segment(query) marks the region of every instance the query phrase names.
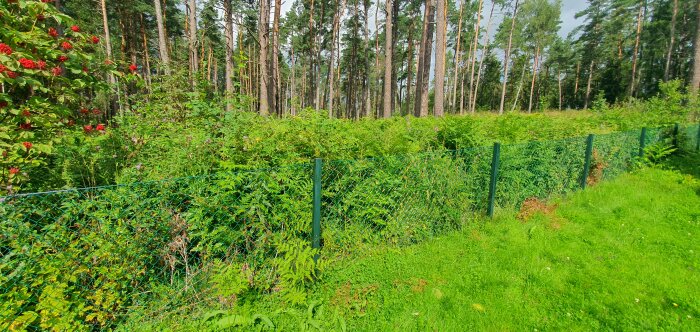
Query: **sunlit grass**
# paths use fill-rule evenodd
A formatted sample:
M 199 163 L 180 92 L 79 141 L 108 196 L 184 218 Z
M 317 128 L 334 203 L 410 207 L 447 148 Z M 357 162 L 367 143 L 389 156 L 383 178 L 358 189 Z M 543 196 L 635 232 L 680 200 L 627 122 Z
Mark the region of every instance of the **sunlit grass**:
M 580 193 L 558 204 L 554 212 L 537 212 L 526 221 L 516 219 L 512 211 L 501 211 L 497 218 L 462 232 L 403 250 L 388 250 L 355 260 L 347 266 L 329 274 L 317 290 L 330 306 L 342 309 L 351 330 L 504 330 L 563 329 L 587 330 L 594 329 L 632 330 L 643 329 L 691 330 L 700 326 L 700 274 L 698 228 L 700 224 L 700 201 L 697 180 L 673 172 L 648 169 Z

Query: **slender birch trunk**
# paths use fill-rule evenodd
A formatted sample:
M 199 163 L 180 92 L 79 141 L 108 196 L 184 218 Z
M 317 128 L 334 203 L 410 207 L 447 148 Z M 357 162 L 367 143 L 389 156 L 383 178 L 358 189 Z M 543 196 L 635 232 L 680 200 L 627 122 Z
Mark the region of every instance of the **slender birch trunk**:
M 383 117 L 387 118 L 391 117 L 392 111 L 391 107 L 392 103 L 392 69 L 393 61 L 392 63 L 393 48 L 392 35 L 393 37 L 392 29 L 393 21 L 392 23 L 393 4 L 393 0 L 387 0 L 385 10 L 386 14 L 385 31 L 385 45 L 384 76 L 384 89 L 383 112 Z
M 643 15 L 642 17 L 644 7 L 640 5 L 637 20 L 636 36 L 635 41 L 635 45 L 632 62 L 632 71 L 629 89 L 629 93 L 630 97 L 633 97 L 635 92 L 635 83 L 637 71 L 638 54 L 642 28 L 642 21 Z
M 270 96 L 271 101 L 270 105 L 273 112 L 278 115 L 282 115 L 280 104 L 281 78 L 279 63 L 279 25 L 281 9 L 281 0 L 275 0 L 275 4 L 273 24 L 272 47 L 272 90 Z
M 259 24 L 258 31 L 258 40 L 260 44 L 259 58 L 259 69 L 258 73 L 259 89 L 258 93 L 259 105 L 259 113 L 264 116 L 269 115 L 269 106 L 268 102 L 269 94 L 268 63 L 268 44 L 269 32 L 268 34 L 269 24 L 270 4 L 269 0 L 261 0 L 260 3 Z
M 456 104 L 457 88 L 459 69 L 461 60 L 461 37 L 463 17 L 463 12 L 464 4 L 465 0 L 460 0 L 459 19 L 458 23 L 457 36 L 455 51 L 455 63 L 453 79 L 453 83 L 452 87 L 453 89 L 451 97 L 450 106 L 453 110 L 453 113 L 456 108 Z
M 444 89 L 445 67 L 445 63 L 446 59 L 445 55 L 446 41 L 446 28 L 447 24 L 445 0 L 437 0 L 436 17 L 436 59 L 434 93 L 435 98 L 434 105 L 434 116 L 441 117 L 444 115 Z
M 196 8 L 196 0 L 188 0 L 187 4 L 188 12 L 188 35 L 190 64 L 190 68 L 191 80 L 192 88 L 194 89 L 196 85 L 196 76 L 199 69 L 199 62 L 197 50 L 197 31 Z
M 332 38 L 329 69 L 328 78 L 329 89 L 328 114 L 329 118 L 333 118 L 334 96 L 335 92 L 334 77 L 333 71 L 335 67 L 335 60 L 336 44 L 339 36 L 339 32 L 340 20 L 345 9 L 346 0 L 342 0 L 339 10 L 336 10 L 333 21 Z
M 471 113 L 475 113 L 478 94 L 478 89 L 483 68 L 484 61 L 488 53 L 488 49 L 490 38 L 490 30 L 494 11 L 496 4 L 495 1 L 492 6 L 487 24 L 485 41 L 482 49 L 482 53 L 481 58 L 479 62 L 479 66 L 477 76 L 476 83 L 474 87 L 474 91 L 472 103 L 471 108 Z
M 515 24 L 519 6 L 519 0 L 516 0 L 512 18 L 511 21 L 511 28 L 509 34 L 508 44 L 506 52 L 504 58 L 504 75 L 502 87 L 501 92 L 501 97 L 499 110 L 499 114 L 503 114 L 504 110 L 505 100 L 509 71 L 509 66 L 510 58 L 512 47 L 512 41 L 513 33 L 515 29 Z
M 103 20 L 103 28 L 105 39 L 105 44 L 107 59 L 112 60 L 112 53 L 110 33 L 109 29 L 108 22 L 106 7 L 106 0 L 100 0 L 101 5 Z M 108 74 L 108 80 L 111 84 L 115 83 L 114 77 L 110 74 Z
M 592 60 L 590 64 L 589 73 L 585 97 L 584 106 L 584 110 L 588 109 L 588 107 L 590 100 L 591 88 L 592 86 L 593 74 L 595 66 L 595 61 Z
M 678 9 L 678 0 L 673 0 L 673 7 L 671 23 L 670 32 L 669 45 L 667 53 L 664 74 L 664 80 L 668 81 L 670 77 L 670 69 L 673 52 L 675 45 L 675 34 L 676 24 Z
M 234 44 L 233 25 L 233 10 L 231 2 L 233 0 L 224 0 L 224 14 L 225 18 L 224 22 L 225 26 L 224 29 L 226 50 L 225 71 L 225 84 L 226 110 L 227 112 L 231 112 L 233 107 L 232 103 L 229 101 L 234 92 L 233 79 L 234 72 L 233 53 Z
M 540 46 L 538 45 L 536 49 L 536 50 L 533 63 L 533 73 L 530 92 L 528 108 L 528 113 L 531 113 L 532 109 L 534 93 L 534 90 L 537 77 L 539 61 L 540 50 Z
M 481 13 L 483 6 L 483 0 L 480 0 L 477 13 L 477 21 L 475 27 L 475 34 L 473 42 L 473 51 L 474 53 L 471 59 L 471 65 L 469 91 L 469 107 L 471 111 L 472 100 L 476 98 L 473 95 L 473 89 L 476 59 L 476 54 L 478 47 L 479 34 L 481 18 Z

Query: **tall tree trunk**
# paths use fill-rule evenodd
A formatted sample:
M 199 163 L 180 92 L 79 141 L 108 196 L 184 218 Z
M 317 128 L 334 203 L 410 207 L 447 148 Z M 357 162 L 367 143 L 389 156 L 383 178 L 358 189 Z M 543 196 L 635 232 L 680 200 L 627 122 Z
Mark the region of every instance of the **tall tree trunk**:
M 320 31 L 323 31 L 323 26 L 325 15 L 326 9 L 326 5 L 327 1 L 321 1 L 321 7 L 320 16 L 316 22 L 316 30 L 317 32 L 314 37 L 315 39 L 316 50 L 315 59 L 315 69 L 316 73 L 317 81 L 315 85 L 314 102 L 314 106 L 316 110 L 320 110 L 323 107 L 321 97 L 321 87 L 323 86 L 325 90 L 325 84 L 322 82 L 323 78 L 321 74 L 321 56 L 324 49 L 323 44 L 320 40 L 321 34 L 317 33 Z
M 200 29 L 199 38 L 200 49 L 199 60 L 199 68 L 201 68 L 203 72 L 206 65 L 205 56 L 206 49 L 207 43 L 205 40 L 205 29 Z
M 667 53 L 664 74 L 664 80 L 668 81 L 670 77 L 670 69 L 673 52 L 675 45 L 675 31 L 677 18 L 678 8 L 678 0 L 673 0 L 672 18 L 670 25 L 670 36 L 669 45 Z
M 106 6 L 106 0 L 100 0 L 101 5 L 103 20 L 103 28 L 105 39 L 105 45 L 107 58 L 112 61 L 112 53 L 110 33 L 108 24 L 108 20 Z M 108 80 L 110 83 L 114 83 L 114 78 L 111 73 L 108 73 Z
M 490 38 L 490 31 L 494 10 L 496 5 L 495 1 L 492 6 L 487 24 L 485 40 L 484 44 L 482 48 L 482 53 L 481 58 L 479 62 L 479 65 L 476 82 L 474 87 L 474 91 L 472 103 L 471 108 L 471 113 L 475 113 L 477 101 L 478 93 L 478 89 L 480 82 L 481 75 L 483 68 L 484 61 L 488 54 L 488 49 Z
M 296 61 L 293 43 L 290 43 L 290 49 L 291 69 L 290 67 L 291 73 L 291 80 L 289 97 L 290 99 L 290 114 L 294 116 L 296 113 L 296 102 L 294 98 L 296 97 L 296 66 Z M 292 31 L 291 36 L 293 40 L 294 34 Z
M 467 53 L 467 66 L 463 71 L 461 84 L 460 99 L 459 97 L 460 109 L 459 114 L 464 116 L 465 112 L 464 104 L 465 100 L 464 85 L 466 83 L 467 77 L 470 72 L 472 62 L 471 60 L 475 52 L 474 45 L 470 40 L 469 45 L 469 49 Z M 469 102 L 469 100 L 466 101 Z
M 233 79 L 234 72 L 233 55 L 234 42 L 233 27 L 233 10 L 231 0 L 224 0 L 224 14 L 225 18 L 224 22 L 225 26 L 224 28 L 226 53 L 225 68 L 225 86 L 226 108 L 226 112 L 231 112 L 233 107 L 232 103 L 229 101 L 234 92 Z
M 463 70 L 461 75 L 461 79 L 459 79 L 460 85 L 460 96 L 458 100 L 459 104 L 459 113 L 460 115 L 464 115 L 464 97 L 463 99 L 464 93 L 464 87 L 466 79 L 467 70 Z M 470 42 L 470 48 L 472 44 Z
M 196 76 L 199 69 L 198 67 L 199 63 L 198 55 L 197 50 L 197 31 L 196 8 L 196 0 L 188 0 L 187 4 L 188 12 L 188 36 L 189 42 L 190 72 L 191 76 L 192 88 L 194 89 L 196 85 Z
M 370 71 L 370 66 L 369 57 L 365 56 L 363 82 L 363 107 L 362 116 L 368 116 L 370 113 L 370 108 L 371 103 L 370 94 L 370 79 L 369 75 Z M 364 44 L 365 52 L 368 52 L 370 47 L 369 44 L 369 30 L 368 13 L 370 2 L 368 1 L 363 1 L 364 23 L 363 21 L 364 29 Z
M 696 93 L 700 87 L 700 0 L 697 0 L 696 5 L 696 28 L 694 42 L 694 46 L 693 69 L 690 88 L 691 92 Z
M 499 114 L 503 114 L 504 110 L 505 100 L 509 70 L 509 62 L 511 53 L 513 32 L 514 32 L 516 19 L 519 6 L 519 0 L 516 0 L 511 21 L 511 28 L 509 34 L 508 44 L 504 58 L 504 73 L 502 86 L 501 93 L 501 97 L 499 110 Z
M 334 76 L 335 60 L 336 44 L 339 36 L 339 32 L 340 20 L 342 16 L 345 9 L 346 1 L 342 0 L 340 7 L 336 11 L 334 15 L 332 30 L 332 40 L 330 54 L 330 60 L 328 76 L 329 93 L 328 110 L 328 115 L 331 119 L 333 117 L 334 97 L 335 93 Z
M 213 49 L 211 44 L 213 43 L 209 42 L 208 44 L 208 48 L 207 55 L 208 53 L 207 64 L 207 73 L 206 77 L 209 82 L 213 82 L 211 75 L 213 63 Z
M 268 64 L 268 48 L 269 28 L 270 0 L 261 0 L 260 3 L 259 24 L 258 31 L 258 38 L 260 45 L 259 58 L 259 78 L 259 89 L 258 93 L 259 99 L 259 113 L 264 116 L 269 115 L 269 106 L 268 101 L 269 93 Z
M 459 18 L 457 32 L 455 52 L 455 57 L 454 72 L 452 88 L 453 88 L 450 105 L 454 113 L 456 103 L 457 89 L 459 70 L 461 59 L 461 37 L 463 17 L 463 11 L 465 0 L 460 0 Z
M 420 115 L 420 108 L 422 96 L 422 85 L 424 73 L 424 63 L 425 53 L 427 49 L 427 33 L 429 22 L 429 4 L 430 0 L 426 0 L 425 5 L 421 40 L 419 48 L 417 73 L 415 93 L 414 110 L 413 112 L 414 116 L 419 117 Z
M 581 63 L 579 60 L 577 63 L 576 75 L 575 80 L 574 97 L 577 97 L 579 88 L 579 84 L 580 68 Z
M 479 31 L 480 30 L 481 14 L 483 6 L 483 0 L 479 1 L 478 11 L 476 12 L 477 16 L 477 20 L 475 26 L 475 33 L 473 43 L 473 54 L 471 58 L 471 62 L 470 66 L 471 68 L 470 72 L 469 95 L 469 107 L 471 112 L 472 100 L 476 98 L 473 96 L 474 86 L 475 67 L 476 61 L 476 54 L 478 47 L 478 41 L 480 36 Z
M 411 92 L 413 83 L 413 71 L 414 47 L 414 39 L 413 41 L 414 24 L 413 26 L 415 20 L 412 19 L 409 24 L 408 41 L 407 68 L 407 72 L 406 97 L 404 101 L 404 105 L 406 105 L 406 109 L 407 113 L 410 113 Z
M 392 87 L 392 70 L 393 64 L 392 57 L 393 53 L 392 30 L 393 21 L 392 23 L 393 4 L 392 0 L 387 0 L 385 10 L 386 14 L 385 31 L 385 46 L 384 77 L 384 89 L 383 112 L 383 117 L 387 118 L 391 117 L 392 111 L 392 93 L 391 95 Z
M 272 85 L 272 90 L 270 95 L 271 105 L 271 109 L 278 115 L 282 115 L 280 104 L 281 76 L 279 65 L 279 24 L 281 9 L 281 0 L 275 0 L 275 4 L 273 24 L 272 49 L 272 76 L 273 80 Z
M 309 74 L 308 85 L 308 91 L 304 90 L 307 95 L 308 104 L 312 105 L 314 104 L 316 79 L 315 72 L 315 63 L 314 58 L 316 54 L 316 33 L 314 29 L 315 26 L 314 21 L 314 10 L 315 0 L 310 0 L 309 17 L 309 41 L 310 45 L 309 50 L 310 50 L 309 57 L 309 69 L 308 76 Z M 305 79 L 307 75 L 304 75 Z
M 563 110 L 562 109 L 562 83 L 561 74 L 561 70 L 559 67 L 557 75 L 558 87 L 558 93 L 559 107 L 559 111 Z
M 516 92 L 516 95 L 514 99 L 513 104 L 511 111 L 511 112 L 515 111 L 517 105 L 522 91 L 522 87 L 524 82 L 527 64 L 528 63 L 524 63 L 522 67 L 521 77 L 519 81 L 518 88 Z
M 595 66 L 595 62 L 593 59 L 590 64 L 589 72 L 586 91 L 584 103 L 584 110 L 588 109 L 588 107 L 590 100 L 591 88 L 592 86 L 593 74 Z
M 217 94 L 219 93 L 218 76 L 218 62 L 216 58 L 214 58 L 213 61 L 213 68 L 214 66 L 213 73 L 213 78 L 214 90 Z
M 245 83 L 248 81 L 244 75 L 246 68 L 250 66 L 246 61 L 245 66 L 240 65 L 238 66 L 239 88 L 240 93 L 249 95 L 251 94 L 247 94 L 247 87 Z M 237 33 L 238 41 L 238 53 L 239 55 L 243 54 L 243 44 L 242 40 L 243 34 L 243 26 L 240 21 L 241 21 L 240 16 L 237 16 L 238 34 Z
M 640 5 L 637 20 L 636 36 L 635 41 L 635 45 L 632 62 L 632 73 L 629 88 L 629 96 L 633 98 L 635 90 L 635 85 L 637 66 L 639 47 L 641 35 L 642 27 L 642 17 L 644 7 Z
M 378 55 L 380 54 L 379 40 L 378 36 L 379 30 L 379 24 L 378 15 L 380 7 L 379 3 L 377 1 L 375 8 L 375 15 L 374 20 L 375 26 L 375 34 L 374 38 L 375 42 L 375 66 L 372 72 L 372 80 L 376 82 L 374 92 L 373 91 L 374 99 L 374 103 L 373 105 L 374 109 L 373 113 L 375 118 L 380 118 L 381 116 L 380 112 L 382 112 L 380 103 L 382 99 L 380 95 L 383 85 L 378 84 L 380 72 L 380 60 Z
M 446 28 L 447 24 L 445 0 L 437 0 L 436 17 L 436 58 L 435 75 L 434 94 L 435 98 L 434 105 L 434 116 L 441 117 L 444 115 L 444 90 L 445 68 L 445 64 L 446 58 L 445 54 L 446 48 Z
M 537 77 L 539 61 L 540 50 L 540 46 L 538 45 L 536 49 L 536 50 L 533 63 L 533 72 L 529 100 L 528 109 L 528 113 L 531 113 L 532 109 L 534 93 L 534 90 Z
M 401 54 L 396 51 L 396 47 L 392 47 L 392 52 L 396 54 L 392 54 L 391 89 L 391 109 L 394 110 L 398 99 L 399 99 L 398 88 L 398 81 L 397 68 L 399 62 L 397 56 Z M 398 44 L 399 42 L 399 36 L 398 34 L 399 28 L 397 25 L 397 21 L 399 17 L 399 4 L 400 0 L 392 0 L 392 42 Z
M 143 17 L 143 14 L 140 15 L 141 31 L 143 42 L 143 49 L 144 55 L 143 53 L 145 68 L 145 77 L 148 88 L 150 89 L 151 83 L 151 75 L 150 60 L 150 56 L 148 48 L 148 40 L 146 32 L 145 25 Z
M 428 111 L 429 97 L 428 99 L 430 71 L 432 59 L 432 47 L 434 28 L 435 6 L 434 0 L 426 0 L 426 14 L 420 52 L 423 55 L 419 61 L 419 68 L 418 70 L 420 78 L 416 81 L 416 100 L 415 115 L 419 117 L 423 117 L 428 115 Z

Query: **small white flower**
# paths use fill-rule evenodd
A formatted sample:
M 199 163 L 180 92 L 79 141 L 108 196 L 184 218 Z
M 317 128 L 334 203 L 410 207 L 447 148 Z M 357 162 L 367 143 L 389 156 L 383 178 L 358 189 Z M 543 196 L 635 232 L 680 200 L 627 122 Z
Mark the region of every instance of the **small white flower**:
M 638 303 L 641 301 L 637 298 L 635 298 L 635 302 Z

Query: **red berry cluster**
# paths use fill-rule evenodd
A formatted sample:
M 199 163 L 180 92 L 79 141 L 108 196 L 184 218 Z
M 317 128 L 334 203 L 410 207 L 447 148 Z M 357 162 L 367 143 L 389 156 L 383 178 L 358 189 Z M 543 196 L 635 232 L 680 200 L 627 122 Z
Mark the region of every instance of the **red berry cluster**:
M 9 45 L 2 43 L 0 43 L 0 53 L 8 55 L 12 55 L 13 51 L 11 47 Z
M 104 133 L 105 129 L 106 131 L 106 126 L 103 124 L 97 124 L 97 125 L 93 127 L 93 125 L 87 125 L 83 126 L 83 128 L 86 133 L 90 133 L 94 131 L 98 131 Z
M 33 60 L 24 58 L 20 58 L 19 61 L 20 65 L 26 69 L 34 69 L 38 67 L 36 63 Z

